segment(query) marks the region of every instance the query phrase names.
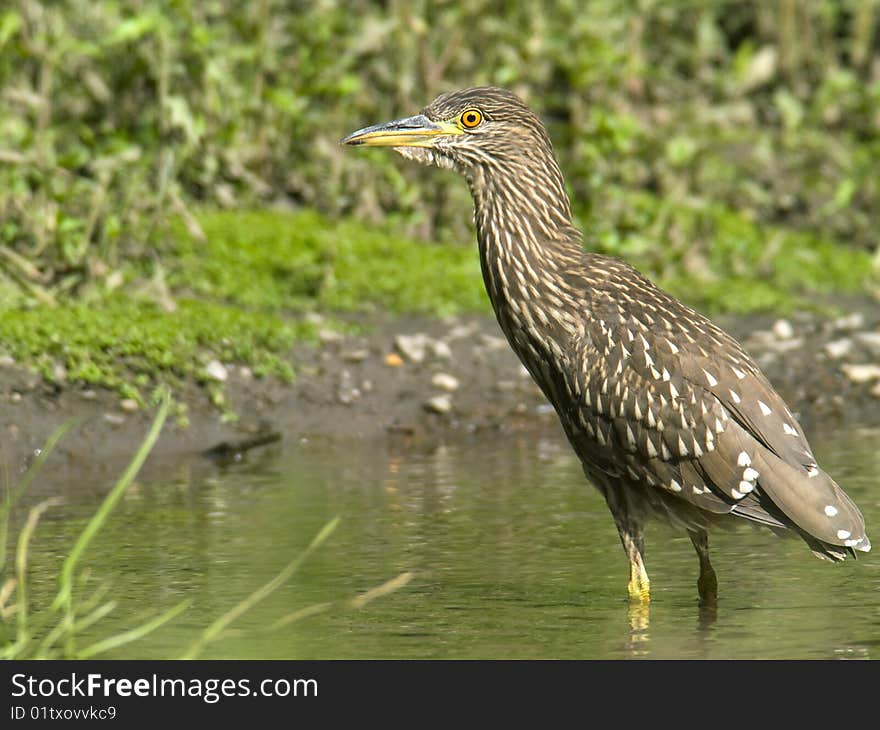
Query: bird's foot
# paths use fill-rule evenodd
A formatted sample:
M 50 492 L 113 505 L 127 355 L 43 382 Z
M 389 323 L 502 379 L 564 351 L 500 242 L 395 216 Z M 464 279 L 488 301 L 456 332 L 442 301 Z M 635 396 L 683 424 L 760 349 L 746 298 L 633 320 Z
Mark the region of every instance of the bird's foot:
M 646 576 L 633 575 L 628 585 L 628 593 L 630 602 L 634 604 L 647 604 L 650 600 L 650 584 Z

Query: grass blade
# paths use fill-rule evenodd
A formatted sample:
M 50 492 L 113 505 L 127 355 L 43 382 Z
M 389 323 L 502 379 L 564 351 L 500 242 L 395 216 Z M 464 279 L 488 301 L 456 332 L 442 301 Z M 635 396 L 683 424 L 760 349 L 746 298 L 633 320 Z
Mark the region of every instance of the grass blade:
M 238 618 L 267 597 L 287 581 L 310 554 L 328 538 L 338 525 L 340 518 L 336 517 L 325 525 L 304 551 L 286 565 L 277 575 L 207 627 L 199 638 L 195 641 L 181 658 L 186 659 L 193 659 L 200 655 L 206 645 L 217 638 L 219 634 Z

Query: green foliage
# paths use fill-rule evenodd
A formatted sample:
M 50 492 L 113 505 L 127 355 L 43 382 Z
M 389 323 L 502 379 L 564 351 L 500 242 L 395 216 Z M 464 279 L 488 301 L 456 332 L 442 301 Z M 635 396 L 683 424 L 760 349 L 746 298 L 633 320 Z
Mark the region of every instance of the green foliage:
M 466 187 L 382 154 L 352 154 L 335 143 L 345 132 L 367 123 L 414 111 L 440 91 L 483 82 L 513 87 L 543 114 L 551 131 L 583 223 L 590 229 L 628 228 L 634 213 L 618 204 L 642 189 L 672 207 L 652 206 L 640 214 L 649 231 L 691 204 L 718 205 L 756 222 L 841 241 L 856 249 L 874 249 L 880 222 L 880 116 L 880 49 L 877 32 L 880 10 L 875 0 L 678 3 L 646 0 L 502 4 L 481 0 L 452 3 L 291 3 L 280 0 L 152 0 L 8 0 L 0 15 L 0 301 L 53 303 L 82 295 L 83 286 L 112 277 L 122 266 L 165 254 L 170 213 L 185 213 L 193 201 L 246 208 L 275 201 L 376 222 L 394 212 L 399 232 L 447 242 L 471 240 Z M 711 241 L 703 236 L 693 243 L 707 257 Z M 313 283 L 307 270 L 298 284 Z

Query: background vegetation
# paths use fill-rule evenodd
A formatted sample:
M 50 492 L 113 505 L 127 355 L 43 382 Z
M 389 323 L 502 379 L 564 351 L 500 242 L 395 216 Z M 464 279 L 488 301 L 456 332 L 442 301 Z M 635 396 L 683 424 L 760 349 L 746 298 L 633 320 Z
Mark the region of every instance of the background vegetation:
M 680 0 L 607 0 L 516 3 L 464 0 L 454 2 L 238 0 L 7 0 L 0 10 L 0 307 L 0 336 L 19 358 L 48 348 L 52 333 L 23 347 L 16 332 L 22 308 L 37 308 L 36 319 L 53 325 L 43 309 L 65 303 L 100 311 L 110 301 L 108 317 L 166 316 L 195 299 L 220 340 L 241 324 L 221 307 L 243 308 L 271 331 L 285 312 L 311 307 L 360 308 L 371 305 L 432 312 L 485 307 L 471 246 L 470 203 L 465 186 L 446 175 L 408 165 L 386 153 L 343 150 L 336 141 L 353 128 L 417 110 L 441 90 L 485 83 L 506 85 L 526 97 L 548 122 L 589 246 L 627 258 L 699 307 L 745 311 L 791 305 L 791 294 L 876 291 L 880 201 L 880 0 Z M 255 343 L 254 362 L 290 343 L 284 337 Z M 467 283 L 434 293 L 438 270 Z M 451 245 L 425 255 L 430 243 L 468 244 L 467 260 Z M 273 209 L 249 217 L 215 210 Z M 320 212 L 290 216 L 277 211 L 303 209 Z M 54 346 L 66 366 L 65 340 Z M 211 356 L 212 343 L 197 345 Z

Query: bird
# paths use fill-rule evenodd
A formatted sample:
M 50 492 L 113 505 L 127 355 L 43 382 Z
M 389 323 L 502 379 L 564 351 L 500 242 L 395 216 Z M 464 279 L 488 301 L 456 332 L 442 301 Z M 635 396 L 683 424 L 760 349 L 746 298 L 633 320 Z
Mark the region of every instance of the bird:
M 416 115 L 362 128 L 339 141 L 346 146 L 391 147 L 408 160 L 457 171 L 465 178 L 472 194 L 480 265 L 487 292 L 499 325 L 514 352 L 552 405 L 587 478 L 605 498 L 629 563 L 628 598 L 638 606 L 650 601 L 650 582 L 645 563 L 644 525 L 652 519 L 662 519 L 687 532 L 699 558 L 698 592 L 701 603 L 714 605 L 719 586 L 709 557 L 708 528 L 737 518 L 801 537 L 816 556 L 839 562 L 871 547 L 861 510 L 818 464 L 799 421 L 740 343 L 707 318 L 663 290 L 623 260 L 589 251 L 574 223 L 564 177 L 542 120 L 513 92 L 497 87 L 477 87 L 441 94 Z

